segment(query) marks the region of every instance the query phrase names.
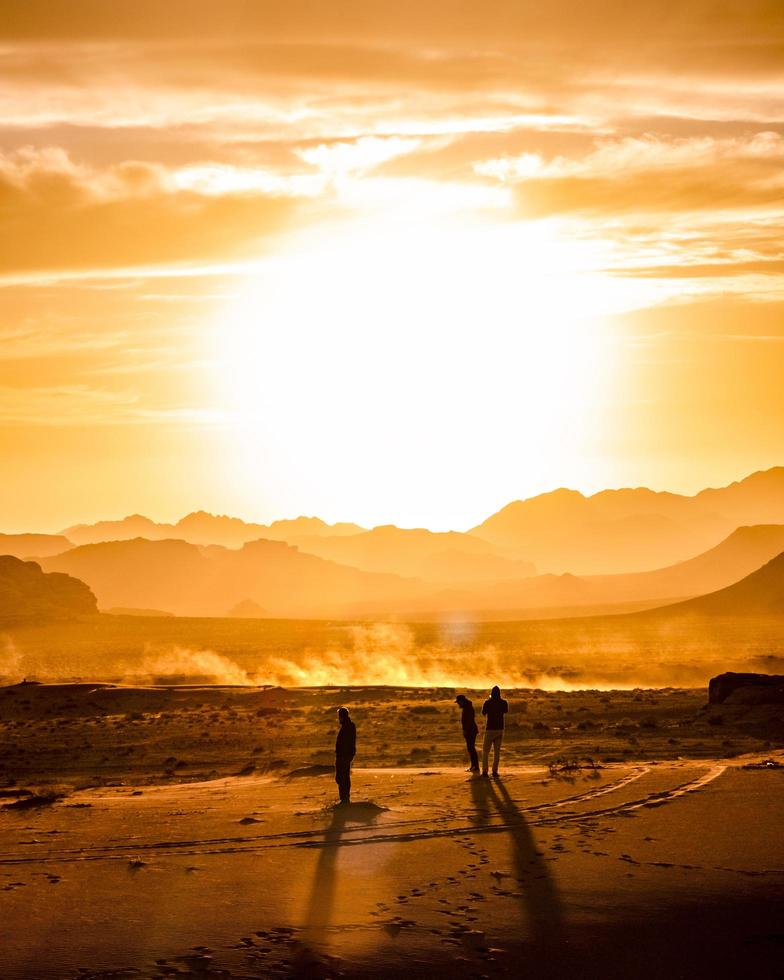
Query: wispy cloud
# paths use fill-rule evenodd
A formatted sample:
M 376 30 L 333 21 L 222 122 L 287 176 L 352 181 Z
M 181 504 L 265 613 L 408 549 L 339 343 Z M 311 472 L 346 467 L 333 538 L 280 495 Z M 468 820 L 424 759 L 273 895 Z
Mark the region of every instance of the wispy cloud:
M 4 232 L 0 245 L 0 273 L 48 272 L 65 269 L 86 270 L 119 267 L 127 272 L 129 268 L 247 257 L 258 252 L 264 240 L 293 221 L 297 197 L 283 181 L 273 191 L 243 186 L 243 174 L 233 174 L 240 188 L 231 185 L 230 174 L 223 173 L 224 191 L 186 186 L 200 183 L 193 168 L 173 169 L 150 163 L 126 161 L 100 169 L 75 162 L 63 148 L 23 149 L 0 157 L 0 191 L 4 200 Z

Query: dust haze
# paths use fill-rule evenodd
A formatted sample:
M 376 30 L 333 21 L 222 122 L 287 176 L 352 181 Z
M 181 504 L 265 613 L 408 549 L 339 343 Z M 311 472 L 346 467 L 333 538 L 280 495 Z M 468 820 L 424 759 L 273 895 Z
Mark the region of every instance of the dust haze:
M 760 670 L 784 658 L 784 645 L 777 620 L 747 622 L 688 620 L 677 623 L 644 622 L 628 617 L 513 623 L 479 623 L 453 622 L 441 624 L 274 622 L 259 620 L 199 620 L 113 616 L 102 617 L 88 635 L 76 623 L 9 631 L 0 639 L 0 679 L 10 683 L 21 680 L 62 681 L 102 680 L 132 684 L 206 684 L 295 687 L 381 685 L 421 688 L 445 687 L 483 689 L 497 683 L 508 688 L 539 688 L 543 690 L 616 689 L 701 686 L 721 669 Z

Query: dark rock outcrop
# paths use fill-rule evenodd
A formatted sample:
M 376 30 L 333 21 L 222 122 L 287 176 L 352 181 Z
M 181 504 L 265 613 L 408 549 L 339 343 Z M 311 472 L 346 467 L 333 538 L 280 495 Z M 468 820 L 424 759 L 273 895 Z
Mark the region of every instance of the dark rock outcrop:
M 36 562 L 24 561 L 9 555 L 0 555 L 0 622 L 32 622 L 74 618 L 97 613 L 97 604 L 95 596 L 86 584 L 78 579 L 64 573 L 44 573 Z
M 773 675 L 754 673 L 742 673 L 726 672 L 711 679 L 709 683 L 709 704 L 721 704 L 731 698 L 733 703 L 781 703 L 784 699 L 784 675 Z

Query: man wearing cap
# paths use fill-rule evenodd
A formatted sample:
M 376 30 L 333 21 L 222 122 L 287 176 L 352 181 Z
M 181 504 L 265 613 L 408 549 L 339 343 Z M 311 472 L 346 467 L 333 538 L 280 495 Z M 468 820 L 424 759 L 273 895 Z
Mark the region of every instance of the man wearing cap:
M 456 702 L 461 708 L 461 719 L 462 729 L 470 762 L 469 772 L 479 772 L 479 763 L 475 745 L 478 729 L 475 718 L 475 711 L 472 703 L 465 695 L 461 694 L 456 697 Z

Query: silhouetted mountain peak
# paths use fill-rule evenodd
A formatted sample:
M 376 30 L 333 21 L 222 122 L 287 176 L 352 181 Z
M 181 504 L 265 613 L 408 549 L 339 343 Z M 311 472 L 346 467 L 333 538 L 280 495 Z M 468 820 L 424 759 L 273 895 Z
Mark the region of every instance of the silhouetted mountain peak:
M 784 616 L 784 550 L 758 569 L 736 583 L 709 594 L 656 610 L 655 615 L 659 616 L 688 614 L 692 615 L 731 616 Z
M 784 466 L 757 473 L 723 489 L 706 490 L 692 496 L 655 491 L 645 487 L 604 490 L 587 497 L 577 492 L 562 489 L 510 504 L 468 532 L 533 563 L 541 569 L 551 571 L 569 570 L 581 574 L 645 571 L 684 560 L 713 546 L 740 524 L 784 523 Z
M 0 533 L 0 555 L 11 555 L 18 558 L 25 559 L 45 557 L 61 553 L 72 547 L 73 543 L 62 535 L 56 535 L 29 533 L 15 534 L 6 534 Z

